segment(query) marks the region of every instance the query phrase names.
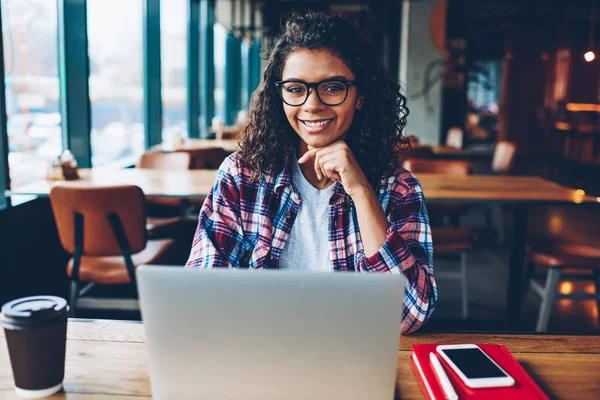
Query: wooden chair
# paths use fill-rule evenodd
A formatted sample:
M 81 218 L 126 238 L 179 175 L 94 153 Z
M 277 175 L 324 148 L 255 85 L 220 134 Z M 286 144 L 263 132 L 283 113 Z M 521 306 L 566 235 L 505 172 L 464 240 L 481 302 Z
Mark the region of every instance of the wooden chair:
M 221 134 L 221 139 L 228 139 L 226 140 L 233 139 L 237 139 L 240 135 L 242 127 L 240 126 L 235 126 L 224 130 Z
M 218 169 L 228 155 L 227 151 L 219 147 L 206 147 L 208 148 L 184 149 L 179 149 L 174 153 L 187 153 L 191 158 L 191 162 L 190 169 Z
M 404 162 L 403 167 L 408 170 L 414 172 L 443 174 L 454 175 L 471 175 L 473 172 L 473 167 L 471 163 L 460 160 L 435 160 L 419 158 L 410 158 Z M 428 206 L 433 222 L 440 221 L 438 225 L 448 218 L 451 222 L 452 226 L 460 226 L 460 215 L 467 211 L 467 206 L 453 203 L 445 203 L 443 204 L 435 204 Z
M 512 172 L 516 161 L 517 147 L 515 143 L 510 141 L 499 141 L 496 145 L 493 156 L 491 169 L 495 174 L 508 175 Z M 490 228 L 496 226 L 498 241 L 503 244 L 505 238 L 505 234 L 503 212 L 503 207 L 500 205 L 492 205 L 487 209 L 486 216 L 487 223 Z
M 399 152 L 399 158 L 401 165 L 407 160 L 413 158 L 426 159 L 433 158 L 434 154 L 431 146 L 424 145 L 420 145 L 412 145 L 408 150 Z
M 105 299 L 81 298 L 95 285 L 114 285 L 135 284 L 135 268 L 142 264 L 168 263 L 175 242 L 171 239 L 147 241 L 145 206 L 145 196 L 139 187 L 130 185 L 101 187 L 97 186 L 63 183 L 52 188 L 49 196 L 61 243 L 64 249 L 73 255 L 67 266 L 67 275 L 72 279 L 70 301 L 72 316 L 79 306 L 89 308 L 137 309 L 137 299 Z M 85 287 L 79 286 L 86 283 Z
M 210 170 L 218 169 L 228 155 L 228 152 L 222 148 L 218 147 L 208 147 L 210 148 L 186 149 L 180 149 L 176 152 L 184 152 L 189 154 L 192 158 L 192 169 L 212 169 Z M 188 202 L 196 208 L 204 203 L 205 198 L 201 198 L 193 199 Z
M 576 242 L 549 237 L 534 236 L 528 239 L 527 252 L 529 289 L 541 299 L 540 309 L 536 326 L 536 332 L 546 332 L 555 300 L 560 299 L 585 300 L 596 299 L 598 308 L 600 311 L 600 242 L 592 244 Z M 566 275 L 571 279 L 593 279 L 596 287 L 596 292 L 592 294 L 586 293 L 578 293 L 562 294 L 558 293 L 561 276 L 564 276 L 567 269 L 583 269 L 592 273 L 587 275 L 577 274 Z M 535 278 L 537 270 L 542 270 L 546 272 L 545 282 L 541 285 Z
M 187 170 L 191 168 L 192 164 L 192 157 L 189 153 L 183 152 L 151 152 L 143 153 L 136 167 L 139 168 L 169 170 Z M 168 218 L 147 217 L 147 228 L 149 238 L 156 238 L 175 237 L 183 221 L 182 216 L 177 216 Z M 184 210 L 186 203 L 181 199 L 166 197 L 154 197 L 145 199 L 148 204 L 171 207 L 179 207 L 181 215 L 186 214 Z
M 436 276 L 440 276 L 454 279 L 460 281 L 461 285 L 462 311 L 462 317 L 466 319 L 468 316 L 468 291 L 467 268 L 467 252 L 474 247 L 476 239 L 475 233 L 470 229 L 466 227 L 432 227 L 432 235 L 434 246 L 434 254 L 443 255 L 454 255 L 458 254 L 460 257 L 460 271 L 456 273 L 454 272 L 441 272 L 436 271 Z M 414 158 L 408 160 L 403 164 L 404 168 L 414 173 L 435 173 L 453 175 L 468 175 L 472 174 L 473 169 L 471 164 L 465 161 L 453 160 L 433 160 Z M 427 205 L 427 209 L 434 210 L 440 206 L 442 211 L 460 210 L 461 205 L 450 205 L 444 209 L 445 204 Z
M 492 171 L 497 174 L 507 175 L 511 173 L 514 167 L 516 159 L 517 151 L 517 147 L 515 143 L 510 141 L 499 141 L 496 145 L 493 156 L 492 165 Z
M 463 130 L 459 127 L 453 127 L 448 130 L 448 131 L 446 139 L 446 146 L 453 147 L 458 149 L 462 149 L 463 146 L 464 136 Z
M 420 158 L 409 158 L 403 165 L 404 168 L 412 172 L 431 173 L 463 176 L 464 175 L 471 175 L 473 172 L 473 167 L 471 163 L 460 160 L 435 160 Z

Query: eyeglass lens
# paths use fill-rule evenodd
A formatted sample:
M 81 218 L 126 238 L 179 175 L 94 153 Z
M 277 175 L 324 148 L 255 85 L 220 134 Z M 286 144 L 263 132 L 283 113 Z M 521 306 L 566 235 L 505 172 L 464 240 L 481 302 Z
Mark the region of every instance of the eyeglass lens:
M 319 84 L 317 92 L 319 98 L 321 102 L 327 105 L 338 105 L 344 102 L 349 87 L 343 82 L 337 81 L 327 81 Z M 281 87 L 281 94 L 284 101 L 291 106 L 303 104 L 307 100 L 309 92 L 306 84 L 299 82 L 286 82 Z

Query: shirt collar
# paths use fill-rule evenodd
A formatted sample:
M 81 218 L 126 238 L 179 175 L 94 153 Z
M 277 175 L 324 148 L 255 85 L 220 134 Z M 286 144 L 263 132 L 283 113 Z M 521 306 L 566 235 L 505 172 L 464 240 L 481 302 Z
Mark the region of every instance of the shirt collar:
M 284 169 L 276 176 L 274 189 L 275 193 L 279 193 L 286 187 L 291 187 L 292 182 L 292 178 L 291 176 L 292 172 L 291 168 L 293 167 L 291 163 L 293 160 L 291 156 L 287 156 L 284 162 Z

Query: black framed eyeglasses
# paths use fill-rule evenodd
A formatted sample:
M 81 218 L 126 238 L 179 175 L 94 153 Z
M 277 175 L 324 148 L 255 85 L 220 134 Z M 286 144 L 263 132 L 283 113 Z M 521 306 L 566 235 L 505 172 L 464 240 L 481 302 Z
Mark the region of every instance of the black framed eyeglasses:
M 316 89 L 316 93 L 320 102 L 328 106 L 336 106 L 341 104 L 346 100 L 348 93 L 349 86 L 353 86 L 355 82 L 340 78 L 330 78 L 317 82 L 307 82 L 300 80 L 294 79 L 276 82 L 275 84 L 284 103 L 290 106 L 302 106 L 307 100 L 310 93 L 310 89 Z

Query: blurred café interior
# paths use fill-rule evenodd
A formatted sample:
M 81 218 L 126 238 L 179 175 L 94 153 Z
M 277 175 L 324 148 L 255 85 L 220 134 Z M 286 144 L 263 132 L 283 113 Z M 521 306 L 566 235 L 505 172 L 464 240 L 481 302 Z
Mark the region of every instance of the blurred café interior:
M 95 255 L 88 255 L 89 266 L 79 270 L 79 284 L 73 285 L 72 249 L 73 226 L 61 222 L 60 214 L 72 211 L 82 199 L 49 199 L 49 187 L 62 180 L 73 179 L 102 186 L 133 184 L 143 189 L 142 200 L 117 191 L 101 201 L 122 203 L 145 211 L 144 220 L 128 221 L 141 226 L 143 239 L 130 264 L 184 265 L 190 250 L 200 208 L 223 159 L 235 151 L 252 93 L 260 83 L 262 68 L 285 15 L 292 10 L 333 10 L 360 24 L 378 50 L 386 66 L 402 82 L 410 111 L 405 134 L 411 136 L 411 149 L 401 154 L 401 162 L 421 180 L 433 229 L 435 277 L 439 287 L 439 305 L 423 331 L 545 332 L 563 334 L 600 334 L 599 314 L 600 294 L 600 38 L 600 4 L 592 0 L 157 0 L 1 0 L 0 132 L 0 304 L 27 295 L 54 294 L 70 300 L 76 317 L 139 320 L 135 288 L 129 284 L 127 257 L 109 252 L 99 236 Z

